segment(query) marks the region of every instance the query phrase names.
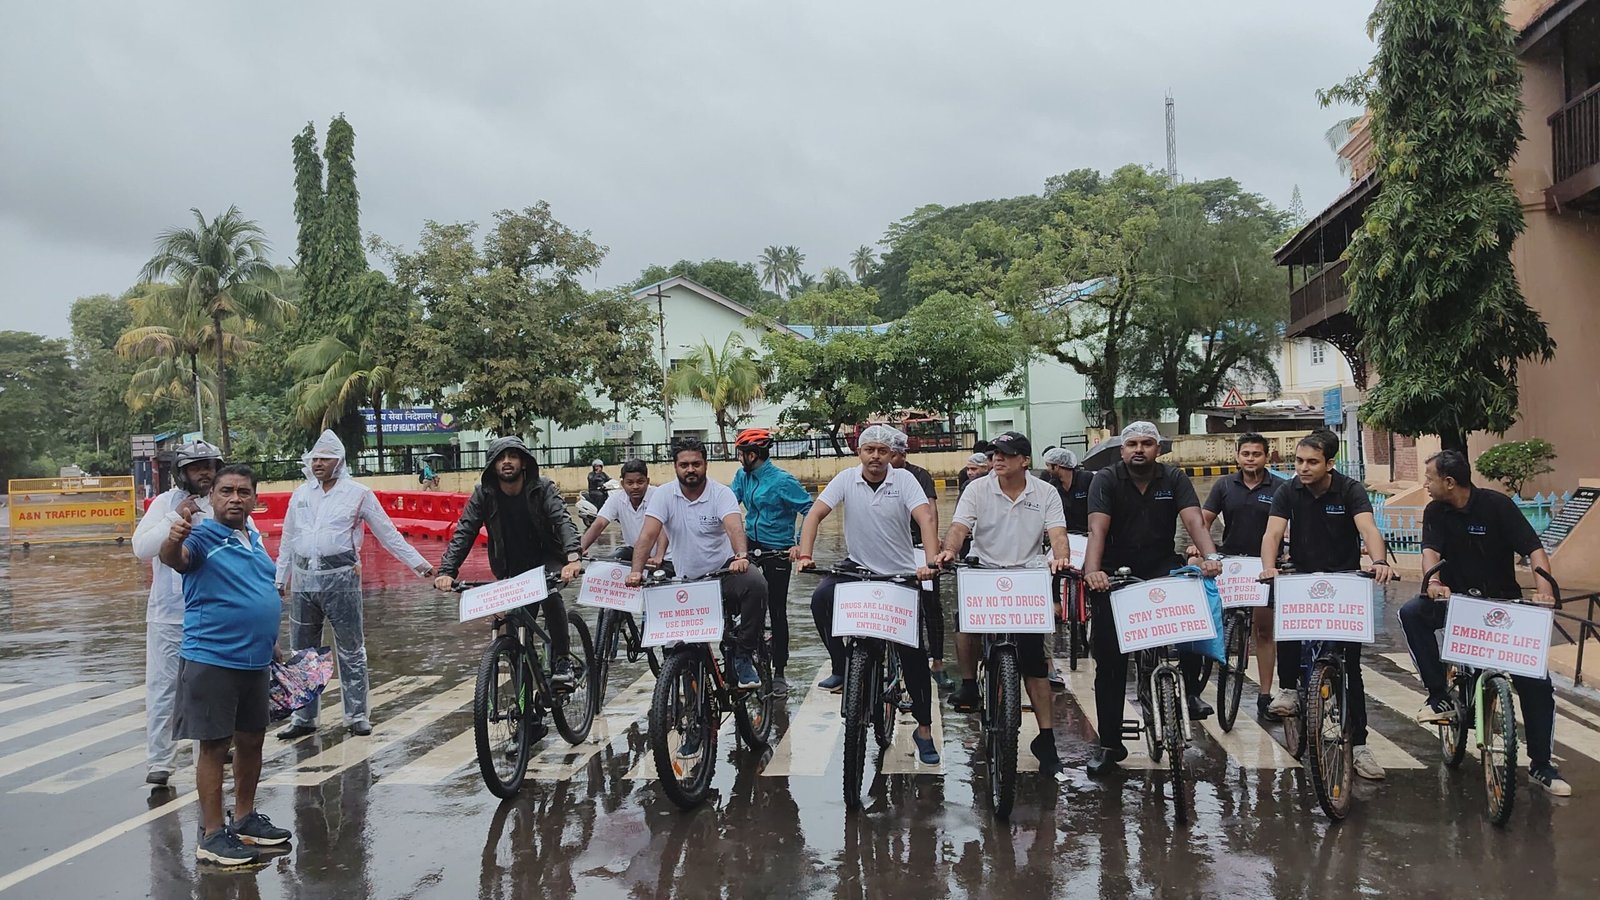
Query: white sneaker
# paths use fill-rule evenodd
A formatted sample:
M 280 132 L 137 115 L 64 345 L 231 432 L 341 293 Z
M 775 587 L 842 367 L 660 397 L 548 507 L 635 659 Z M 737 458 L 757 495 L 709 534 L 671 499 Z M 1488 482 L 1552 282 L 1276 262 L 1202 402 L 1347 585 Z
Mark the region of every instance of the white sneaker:
M 1429 725 L 1448 725 L 1456 720 L 1458 713 L 1456 706 L 1449 698 L 1426 702 L 1414 715 L 1414 720 L 1420 724 Z
M 1364 745 L 1353 748 L 1353 769 L 1357 775 L 1368 780 L 1383 780 L 1386 776 L 1386 772 L 1376 759 L 1369 747 Z
M 1299 709 L 1298 691 L 1281 688 L 1267 708 L 1268 715 L 1279 718 L 1285 718 L 1296 715 Z

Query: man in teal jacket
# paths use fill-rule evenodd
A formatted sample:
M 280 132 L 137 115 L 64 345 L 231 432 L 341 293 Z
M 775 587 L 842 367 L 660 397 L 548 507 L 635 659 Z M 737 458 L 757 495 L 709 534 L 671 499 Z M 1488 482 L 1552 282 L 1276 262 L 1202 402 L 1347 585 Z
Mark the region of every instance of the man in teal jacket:
M 789 633 L 787 611 L 787 597 L 792 570 L 787 551 L 796 542 L 796 520 L 811 511 L 812 499 L 797 479 L 772 463 L 769 458 L 773 439 L 768 429 L 751 428 L 740 431 L 734 445 L 743 468 L 734 477 L 731 489 L 746 511 L 745 529 L 752 548 L 762 552 L 756 559 L 768 584 L 769 621 L 772 633 L 773 691 L 781 697 L 789 688 L 784 674 L 788 656 Z

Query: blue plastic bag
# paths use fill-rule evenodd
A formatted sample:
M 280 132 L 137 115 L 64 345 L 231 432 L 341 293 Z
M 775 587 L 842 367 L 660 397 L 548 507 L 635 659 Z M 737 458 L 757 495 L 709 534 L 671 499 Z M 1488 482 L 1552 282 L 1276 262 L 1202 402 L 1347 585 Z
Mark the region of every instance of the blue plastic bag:
M 1225 646 L 1223 638 L 1222 603 L 1219 591 L 1213 578 L 1201 578 L 1204 588 L 1216 634 L 1215 638 L 1185 642 L 1177 644 L 1178 650 L 1191 652 L 1210 658 L 1218 662 L 1225 662 Z M 1171 576 L 1200 575 L 1200 570 L 1193 566 L 1187 566 L 1171 571 Z

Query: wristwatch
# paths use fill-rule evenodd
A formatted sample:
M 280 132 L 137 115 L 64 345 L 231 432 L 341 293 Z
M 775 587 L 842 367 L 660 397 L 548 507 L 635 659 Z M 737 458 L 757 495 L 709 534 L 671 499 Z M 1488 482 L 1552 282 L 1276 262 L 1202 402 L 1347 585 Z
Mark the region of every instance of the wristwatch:
M 1204 556 L 1205 561 L 1222 561 L 1224 557 L 1223 554 L 1216 552 L 1212 552 Z
M 575 552 L 569 552 L 566 556 L 566 562 L 573 563 L 580 561 L 581 555 Z

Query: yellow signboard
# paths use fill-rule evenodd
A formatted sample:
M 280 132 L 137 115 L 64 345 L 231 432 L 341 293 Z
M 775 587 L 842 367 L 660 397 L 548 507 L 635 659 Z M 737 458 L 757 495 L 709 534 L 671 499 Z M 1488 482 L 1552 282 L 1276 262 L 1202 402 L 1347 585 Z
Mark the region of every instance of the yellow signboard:
M 131 535 L 136 521 L 135 486 L 130 476 L 85 477 L 45 479 L 17 479 L 9 482 L 9 533 L 12 543 L 49 543 L 125 539 Z
M 16 509 L 13 516 L 14 523 L 23 524 L 30 528 L 64 527 L 92 523 L 134 523 L 134 512 L 132 504 L 121 501 L 111 500 L 91 503 L 69 503 Z

